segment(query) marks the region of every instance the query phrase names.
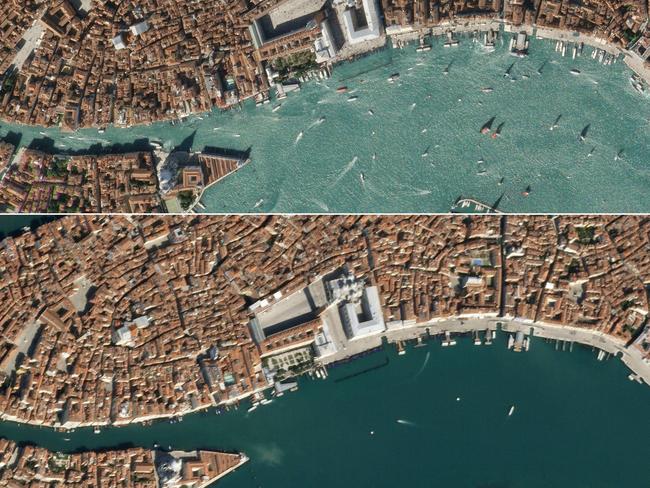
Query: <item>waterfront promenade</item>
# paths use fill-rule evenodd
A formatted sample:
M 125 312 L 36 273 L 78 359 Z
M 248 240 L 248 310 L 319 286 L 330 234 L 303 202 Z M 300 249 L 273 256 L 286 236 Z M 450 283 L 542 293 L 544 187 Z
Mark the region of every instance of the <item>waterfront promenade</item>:
M 531 337 L 575 343 L 593 347 L 620 359 L 633 373 L 635 379 L 650 386 L 650 364 L 644 361 L 639 351 L 632 347 L 626 347 L 624 342 L 602 332 L 557 324 L 551 324 L 507 316 L 499 317 L 497 313 L 476 315 L 465 315 L 433 319 L 427 322 L 417 323 L 413 321 L 388 323 L 387 331 L 350 340 L 346 337 L 335 305 L 324 312 L 324 319 L 327 323 L 331 338 L 338 349 L 336 353 L 317 359 L 315 365 L 327 367 L 336 363 L 349 361 L 370 351 L 382 347 L 385 342 L 392 344 L 400 342 L 421 340 L 426 341 L 431 338 L 443 336 L 447 333 L 463 335 L 493 331 L 497 334 L 502 333 L 514 334 L 519 331 Z M 125 421 L 80 423 L 77 428 L 114 426 L 116 427 L 146 423 L 178 417 L 174 415 L 154 415 L 132 418 Z M 188 415 L 216 407 L 226 407 L 235 405 L 265 391 L 272 389 L 273 385 L 269 385 L 219 404 L 205 405 L 185 411 L 182 415 Z M 0 420 L 37 426 L 42 424 L 5 415 L 1 415 Z
M 650 84 L 650 69 L 646 63 L 634 53 L 610 43 L 606 39 L 585 33 L 561 28 L 544 27 L 527 24 L 515 25 L 505 21 L 497 19 L 479 17 L 474 19 L 444 23 L 434 27 L 421 28 L 419 29 L 411 26 L 402 28 L 396 27 L 388 28 L 388 33 L 394 44 L 402 45 L 401 43 L 413 41 L 425 36 L 444 36 L 448 33 L 459 34 L 479 33 L 491 31 L 513 34 L 524 32 L 530 36 L 534 36 L 540 39 L 552 41 L 560 41 L 577 44 L 582 43 L 587 46 L 602 50 L 613 56 L 623 56 L 626 65 Z
M 556 324 L 551 324 L 506 316 L 501 318 L 496 314 L 474 315 L 440 318 L 422 323 L 398 323 L 389 325 L 385 332 L 348 341 L 344 345 L 337 353 L 322 359 L 321 363 L 325 365 L 347 360 L 381 346 L 384 340 L 390 343 L 423 339 L 434 336 L 441 336 L 448 332 L 452 334 L 469 334 L 475 332 L 483 333 L 487 330 L 514 334 L 519 331 L 535 337 L 581 344 L 599 349 L 621 359 L 637 378 L 650 385 L 650 364 L 643 360 L 639 350 L 633 347 L 626 347 L 625 343 L 603 332 Z M 341 332 L 335 332 L 336 337 L 341 337 Z

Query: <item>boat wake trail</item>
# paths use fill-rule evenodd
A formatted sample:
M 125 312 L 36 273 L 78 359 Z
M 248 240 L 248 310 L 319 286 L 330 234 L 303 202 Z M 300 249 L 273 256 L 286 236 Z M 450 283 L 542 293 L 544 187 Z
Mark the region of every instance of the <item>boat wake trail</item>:
M 405 425 L 412 427 L 417 427 L 417 424 L 411 421 L 403 419 L 397 419 L 396 422 L 400 424 Z
M 424 362 L 418 372 L 414 375 L 414 379 L 418 377 L 425 369 L 429 361 L 430 357 L 430 351 L 427 351 Z
M 416 188 L 417 187 L 406 187 L 413 191 L 408 191 L 400 192 L 400 196 L 405 197 L 424 196 L 432 194 L 432 190 Z
M 323 116 L 321 117 L 308 126 L 307 130 L 311 129 L 316 126 L 320 125 L 327 119 Z
M 258 459 L 263 463 L 272 466 L 277 466 L 282 465 L 285 454 L 283 450 L 275 443 L 269 444 L 264 444 L 253 446 L 253 451 Z
M 358 156 L 355 156 L 343 169 L 339 174 L 334 182 L 333 182 L 332 186 L 333 186 L 339 182 L 354 166 L 358 160 Z
M 309 200 L 312 202 L 324 211 L 327 212 L 329 212 L 329 208 L 324 202 L 314 199 Z

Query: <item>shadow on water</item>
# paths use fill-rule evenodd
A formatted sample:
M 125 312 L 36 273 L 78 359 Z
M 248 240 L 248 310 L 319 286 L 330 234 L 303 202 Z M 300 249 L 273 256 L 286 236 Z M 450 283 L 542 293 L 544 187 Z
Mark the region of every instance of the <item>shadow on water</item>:
M 503 192 L 492 205 L 493 210 L 497 210 L 505 194 L 505 192 Z
M 13 131 L 9 131 L 4 138 L 2 138 L 3 141 L 11 144 L 15 146 L 15 147 L 19 147 L 20 146 L 20 142 L 22 139 L 22 134 Z
M 84 445 L 82 445 L 68 452 L 70 454 L 86 453 L 91 450 L 97 452 L 104 452 L 130 449 L 136 447 L 135 443 L 129 442 L 126 442 L 108 447 L 96 448 L 91 449 Z M 28 443 L 24 443 L 23 445 L 31 445 Z
M 21 235 L 24 231 L 24 227 L 29 227 L 31 231 L 44 224 L 58 219 L 62 216 L 56 215 L 6 215 L 1 218 L 2 227 L 0 227 L 0 241 L 7 237 L 15 237 Z
M 196 130 L 189 135 L 184 139 L 176 146 L 172 150 L 172 152 L 191 152 L 196 134 Z
M 204 146 L 202 153 L 208 154 L 223 155 L 245 159 L 249 158 L 252 150 L 252 146 L 250 146 L 244 150 L 232 149 L 214 146 Z
M 346 64 L 352 63 L 354 61 L 379 53 L 386 53 L 386 59 L 370 66 L 364 69 L 354 71 L 346 76 L 341 76 L 336 78 L 339 83 L 345 82 L 388 66 L 392 65 L 393 62 L 392 49 L 388 49 L 386 44 L 385 46 L 360 54 L 348 59 L 334 63 L 333 68 Z
M 144 138 L 136 139 L 132 142 L 128 143 L 117 143 L 108 145 L 104 145 L 100 143 L 93 144 L 85 148 L 77 150 L 61 148 L 57 148 L 53 139 L 46 136 L 32 140 L 28 146 L 28 149 L 36 150 L 52 154 L 68 155 L 72 156 L 93 154 L 98 155 L 125 153 L 144 151 L 150 151 L 154 149 L 148 138 Z

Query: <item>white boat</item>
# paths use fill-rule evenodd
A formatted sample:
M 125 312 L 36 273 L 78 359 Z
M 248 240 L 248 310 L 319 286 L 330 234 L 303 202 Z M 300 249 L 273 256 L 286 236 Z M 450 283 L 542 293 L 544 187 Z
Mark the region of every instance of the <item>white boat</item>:
M 634 89 L 640 94 L 645 95 L 646 93 L 646 88 L 642 78 L 635 74 L 630 77 L 630 81 Z
M 254 208 L 259 208 L 262 204 L 264 201 L 265 200 L 261 199 L 255 204 Z
M 354 101 L 358 99 L 358 96 L 354 95 L 352 96 L 351 96 L 346 100 L 349 102 L 350 102 Z
M 480 88 L 482 89 L 480 90 L 484 93 L 489 93 L 493 92 L 493 88 L 489 87 Z
M 253 404 L 252 406 L 248 408 L 247 412 L 249 413 L 257 409 L 257 404 Z
M 361 183 L 364 184 L 365 184 L 365 177 L 363 173 L 361 172 L 359 176 L 360 178 Z
M 574 75 L 578 75 L 580 74 L 580 70 L 574 68 L 574 69 L 569 70 L 571 71 L 569 72 Z
M 515 407 L 513 404 L 510 408 L 509 413 L 508 411 L 508 416 L 512 416 L 513 412 L 514 414 Z
M 277 104 L 279 105 L 274 106 L 272 110 L 272 112 L 276 112 L 280 109 L 281 105 L 282 104 Z

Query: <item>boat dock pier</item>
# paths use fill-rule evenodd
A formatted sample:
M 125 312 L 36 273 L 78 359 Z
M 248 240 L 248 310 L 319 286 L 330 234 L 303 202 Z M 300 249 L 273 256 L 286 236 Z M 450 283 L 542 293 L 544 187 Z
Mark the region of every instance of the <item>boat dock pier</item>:
M 453 36 L 453 31 L 449 29 L 446 33 L 447 40 L 444 43 L 444 47 L 455 47 L 459 45 L 459 41 Z
M 445 347 L 452 346 L 456 345 L 456 340 L 452 338 L 450 331 L 445 331 L 444 334 L 444 338 L 442 341 L 442 346 Z
M 467 198 L 459 197 L 453 205 L 452 204 L 451 211 L 453 213 L 494 213 L 498 214 L 503 213 L 495 208 L 478 200 L 471 198 Z
M 482 345 L 482 342 L 480 338 L 479 333 L 478 331 L 474 331 L 474 345 L 478 345 L 478 346 Z
M 528 50 L 529 44 L 528 35 L 525 31 L 521 31 L 511 38 L 510 45 L 510 54 L 514 56 L 520 57 L 524 57 L 528 55 Z
M 484 35 L 483 44 L 484 48 L 489 51 L 493 51 L 495 48 L 496 41 L 498 37 L 498 31 L 491 29 L 487 30 Z
M 419 44 L 417 48 L 416 47 L 416 52 L 424 52 L 429 51 L 433 48 L 429 42 L 425 41 L 425 37 L 421 36 L 419 39 Z
M 516 330 L 514 334 L 510 333 L 508 340 L 508 349 L 513 349 L 514 352 L 520 352 L 523 350 L 528 351 L 530 347 L 530 337 L 522 330 Z

